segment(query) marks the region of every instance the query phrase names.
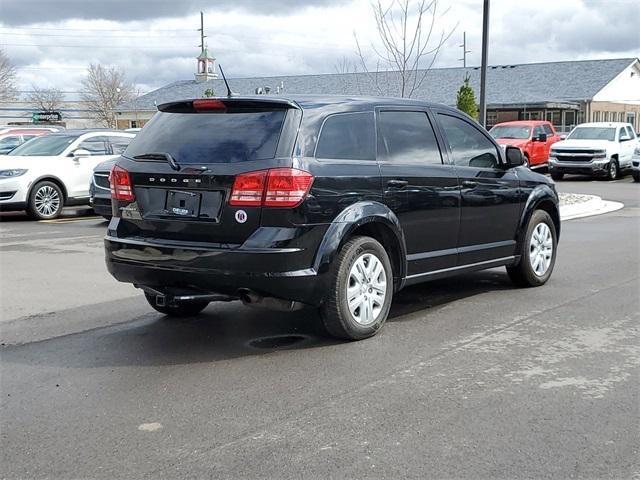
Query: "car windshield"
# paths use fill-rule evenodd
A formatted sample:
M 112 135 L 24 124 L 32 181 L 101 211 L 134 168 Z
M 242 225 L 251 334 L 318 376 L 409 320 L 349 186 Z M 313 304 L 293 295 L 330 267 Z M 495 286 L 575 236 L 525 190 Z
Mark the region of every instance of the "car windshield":
M 615 128 L 599 127 L 576 127 L 570 134 L 566 139 L 572 139 L 599 140 L 614 141 L 616 129 Z
M 9 155 L 16 156 L 53 156 L 61 154 L 70 144 L 78 138 L 78 135 L 47 135 L 49 136 L 38 137 L 30 140 L 10 152 Z
M 493 127 L 489 132 L 493 138 L 522 139 L 528 139 L 531 134 L 531 127 L 527 126 L 505 125 L 499 125 Z

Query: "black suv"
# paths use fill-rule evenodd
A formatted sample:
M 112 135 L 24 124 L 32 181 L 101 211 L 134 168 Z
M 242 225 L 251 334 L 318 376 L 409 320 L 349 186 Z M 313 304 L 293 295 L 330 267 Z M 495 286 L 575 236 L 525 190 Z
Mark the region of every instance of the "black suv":
M 285 98 L 259 97 L 188 100 L 163 104 L 110 172 L 113 214 L 105 241 L 107 267 L 116 279 L 142 288 L 151 306 L 164 314 L 181 316 L 198 314 L 210 301 L 240 299 L 247 304 L 292 311 L 305 305 L 319 308 L 328 333 L 341 338 L 362 339 L 377 333 L 388 316 L 393 294 L 407 285 L 476 270 L 504 266 L 514 282 L 525 287 L 545 284 L 554 268 L 560 226 L 557 195 L 553 182 L 523 166 L 522 152 L 515 147 L 501 148 L 484 129 L 459 111 L 444 106 L 406 99 L 293 96 Z

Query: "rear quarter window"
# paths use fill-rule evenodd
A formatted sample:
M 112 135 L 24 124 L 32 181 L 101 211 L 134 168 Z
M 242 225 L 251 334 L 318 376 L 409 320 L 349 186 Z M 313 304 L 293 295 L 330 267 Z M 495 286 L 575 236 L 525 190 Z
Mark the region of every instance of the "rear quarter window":
M 159 112 L 131 142 L 126 151 L 126 156 L 132 158 L 138 155 L 152 153 L 168 153 L 182 164 L 223 163 L 234 163 L 274 158 L 286 114 L 285 110 L 235 113 L 175 113 Z
M 375 160 L 375 124 L 373 112 L 359 112 L 357 113 L 349 113 L 335 114 L 327 117 L 321 129 L 315 156 L 320 159 L 368 160 Z

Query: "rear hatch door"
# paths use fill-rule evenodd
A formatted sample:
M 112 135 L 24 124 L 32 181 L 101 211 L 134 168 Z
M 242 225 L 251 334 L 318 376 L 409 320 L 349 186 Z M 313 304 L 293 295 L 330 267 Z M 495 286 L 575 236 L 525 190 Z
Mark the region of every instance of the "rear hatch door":
M 130 144 L 118 165 L 129 172 L 136 201 L 121 206 L 118 236 L 136 236 L 196 244 L 242 244 L 260 225 L 261 207 L 257 183 L 252 197 L 252 182 L 260 182 L 260 173 L 253 176 L 250 172 L 262 172 L 272 168 L 290 166 L 293 145 L 302 112 L 291 102 L 247 99 L 204 99 L 161 105 L 159 111 Z M 237 205 L 230 205 L 231 192 L 239 175 L 244 193 Z

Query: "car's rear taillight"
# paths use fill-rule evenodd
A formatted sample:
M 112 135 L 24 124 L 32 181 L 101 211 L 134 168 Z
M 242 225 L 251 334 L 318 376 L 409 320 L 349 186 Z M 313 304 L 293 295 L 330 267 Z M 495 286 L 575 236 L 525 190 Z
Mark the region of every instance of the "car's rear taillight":
M 222 101 L 218 99 L 197 99 L 192 102 L 193 107 L 196 112 L 214 112 L 212 111 L 222 112 L 226 111 L 226 104 Z
M 112 199 L 123 201 L 134 201 L 135 197 L 130 176 L 128 171 L 118 165 L 114 165 L 110 172 L 109 178 L 111 194 Z
M 300 204 L 308 192 L 313 181 L 313 177 L 310 173 L 300 170 L 289 168 L 278 168 L 269 170 L 265 195 L 264 200 L 264 206 L 271 207 L 294 207 Z
M 279 168 L 268 170 L 251 172 L 238 175 L 235 179 L 229 203 L 234 206 L 296 207 L 303 201 L 313 182 L 313 176 L 309 173 L 301 170 L 290 168 Z
M 233 187 L 230 199 L 229 204 L 233 206 L 261 206 L 262 204 L 267 171 L 263 170 L 241 174 L 236 176 Z

